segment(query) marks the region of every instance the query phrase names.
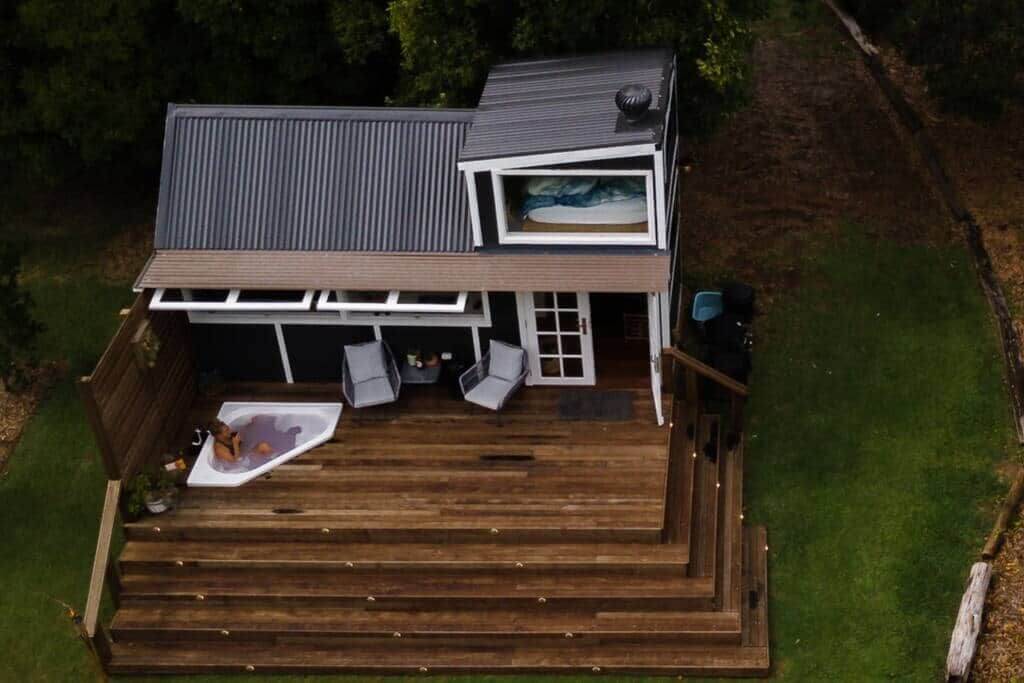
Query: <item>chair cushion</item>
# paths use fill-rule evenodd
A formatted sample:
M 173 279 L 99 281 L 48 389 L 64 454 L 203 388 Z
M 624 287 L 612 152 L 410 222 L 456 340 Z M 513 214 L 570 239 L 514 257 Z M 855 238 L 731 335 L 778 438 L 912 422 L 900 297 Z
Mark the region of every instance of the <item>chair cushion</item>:
M 345 353 L 349 374 L 353 383 L 359 383 L 375 378 L 386 377 L 387 374 L 382 342 L 377 341 L 361 344 L 345 346 Z
M 488 374 L 512 382 L 517 381 L 523 370 L 523 362 L 524 350 L 495 340 L 491 340 L 489 350 L 490 356 Z
M 465 394 L 466 400 L 493 410 L 498 410 L 504 400 L 516 388 L 514 383 L 492 375 L 485 378 L 471 390 Z
M 388 379 L 383 377 L 379 377 L 363 381 L 354 385 L 352 390 L 353 396 L 353 406 L 358 408 L 368 406 L 394 401 L 397 397 Z

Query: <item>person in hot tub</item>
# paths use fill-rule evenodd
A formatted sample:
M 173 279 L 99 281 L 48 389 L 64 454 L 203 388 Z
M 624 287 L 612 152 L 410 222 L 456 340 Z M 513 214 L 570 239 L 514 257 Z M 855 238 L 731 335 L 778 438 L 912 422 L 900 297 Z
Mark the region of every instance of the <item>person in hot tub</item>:
M 214 438 L 214 454 L 220 460 L 228 462 L 238 462 L 242 457 L 241 440 L 239 434 L 232 431 L 229 425 L 219 420 L 215 420 L 211 423 L 210 431 Z M 254 453 L 261 455 L 269 455 L 273 449 L 267 442 L 261 441 L 252 449 Z

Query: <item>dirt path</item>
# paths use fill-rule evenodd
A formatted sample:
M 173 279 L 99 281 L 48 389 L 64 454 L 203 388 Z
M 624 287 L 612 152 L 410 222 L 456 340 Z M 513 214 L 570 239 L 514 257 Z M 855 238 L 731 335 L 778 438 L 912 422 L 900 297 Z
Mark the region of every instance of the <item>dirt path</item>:
M 733 117 L 713 138 L 688 150 L 695 163 L 683 186 L 684 237 L 692 246 L 684 252 L 686 270 L 711 276 L 726 272 L 766 285 L 760 295 L 766 304 L 800 281 L 793 255 L 818 246 L 846 220 L 863 224 L 868 230 L 906 241 L 943 241 L 956 238 L 955 229 L 901 143 L 901 131 L 887 115 L 885 105 L 865 67 L 834 26 L 824 21 L 795 29 L 768 25 L 754 50 L 755 79 L 751 105 Z

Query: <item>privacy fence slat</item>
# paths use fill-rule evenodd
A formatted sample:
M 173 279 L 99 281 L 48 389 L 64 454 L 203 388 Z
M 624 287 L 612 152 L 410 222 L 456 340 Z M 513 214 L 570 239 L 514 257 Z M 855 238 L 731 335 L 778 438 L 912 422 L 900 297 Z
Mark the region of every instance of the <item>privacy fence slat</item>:
M 186 315 L 178 312 L 149 312 L 149 293 L 143 293 L 136 299 L 91 375 L 80 379 L 79 390 L 109 479 L 125 480 L 134 475 L 147 461 L 174 445 L 196 390 L 196 371 Z M 144 350 L 141 346 L 153 342 L 159 345 L 155 355 Z M 148 352 L 152 362 L 146 362 Z

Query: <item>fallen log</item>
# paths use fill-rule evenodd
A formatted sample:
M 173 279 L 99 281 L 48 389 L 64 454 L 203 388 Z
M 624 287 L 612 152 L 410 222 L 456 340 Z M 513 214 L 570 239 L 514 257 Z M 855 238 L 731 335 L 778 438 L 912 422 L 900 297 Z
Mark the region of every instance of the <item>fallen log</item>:
M 992 531 L 982 551 L 982 558 L 988 560 L 994 558 L 1000 547 L 1005 533 L 1013 517 L 1014 512 L 1024 496 L 1024 467 L 1021 466 L 1006 498 L 1002 504 Z
M 955 626 L 952 635 L 946 666 L 946 683 L 962 683 L 968 680 L 976 651 L 978 637 L 980 633 L 985 599 L 991 579 L 991 565 L 986 562 L 978 562 L 972 566 L 966 590 L 961 602 Z

